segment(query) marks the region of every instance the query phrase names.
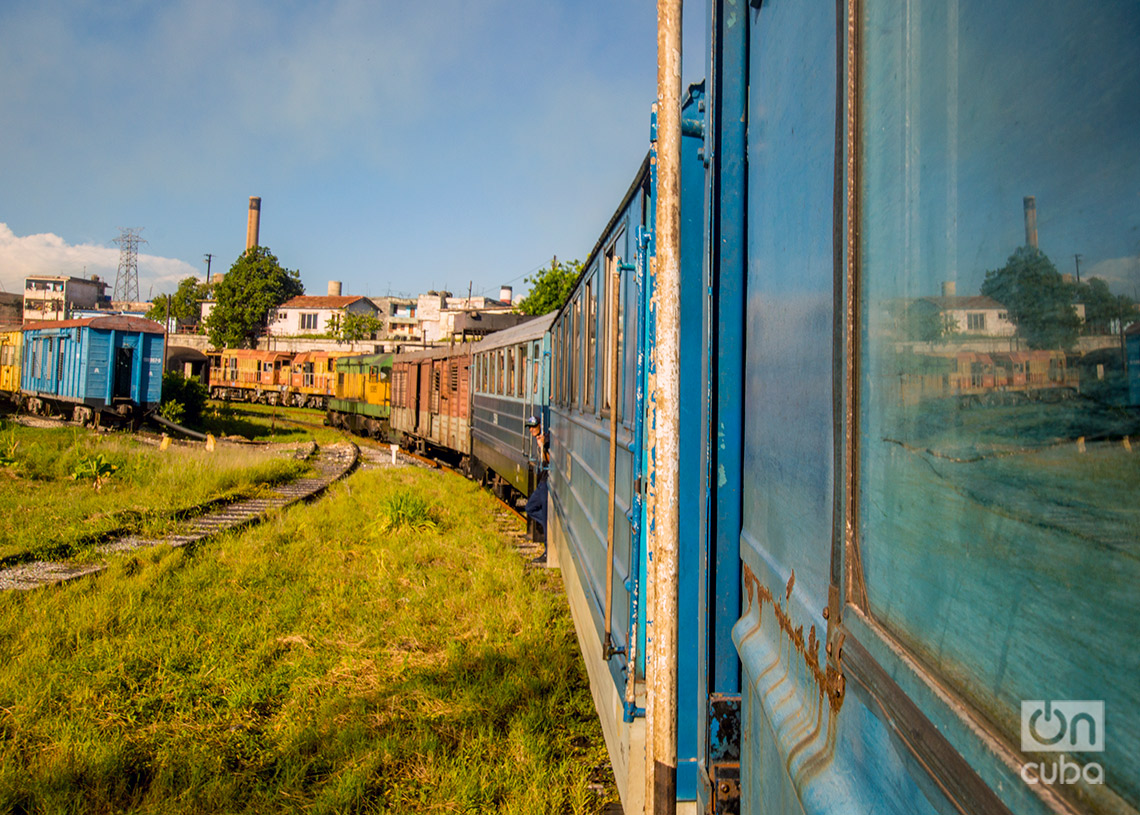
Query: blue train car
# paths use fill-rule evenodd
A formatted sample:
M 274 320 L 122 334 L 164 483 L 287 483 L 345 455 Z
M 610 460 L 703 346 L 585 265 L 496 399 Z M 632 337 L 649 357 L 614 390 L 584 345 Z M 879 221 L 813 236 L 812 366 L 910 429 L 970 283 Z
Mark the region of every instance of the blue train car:
M 523 424 L 528 417 L 535 416 L 545 428 L 547 424 L 546 412 L 550 357 L 549 330 L 554 315 L 546 315 L 490 335 L 471 348 L 471 467 L 473 477 L 486 481 L 504 498 L 511 490 L 525 497 L 535 488 L 542 465 L 536 443 Z
M 656 177 L 662 153 L 643 170 L 600 240 L 574 293 L 552 326 L 550 555 L 560 563 L 626 812 L 795 813 L 1136 813 L 1140 807 L 1140 667 L 1133 645 L 1140 623 L 1140 519 L 1134 507 L 1140 472 L 1126 437 L 1140 433 L 1138 420 L 1089 394 L 1065 400 L 1011 400 L 973 411 L 899 387 L 921 354 L 1002 353 L 1033 348 L 1073 352 L 1076 336 L 1058 266 L 1075 252 L 1106 269 L 1135 253 L 1126 236 L 1140 229 L 1137 97 L 1140 87 L 1140 9 L 1133 3 L 906 2 L 840 0 L 836 5 L 715 0 L 710 5 L 707 97 L 686 96 L 678 112 L 681 222 L 677 280 L 668 279 L 653 209 L 670 184 Z M 952 311 L 986 296 L 1005 305 L 1014 334 L 962 336 L 982 323 L 952 326 Z M 665 475 L 676 474 L 678 527 L 655 526 L 641 498 L 660 500 Z M 678 445 L 662 442 L 663 378 L 680 382 Z M 659 291 L 679 291 L 679 337 L 662 330 Z M 934 323 L 898 320 L 899 307 L 922 299 L 943 309 Z M 674 620 L 647 601 L 676 590 Z M 655 717 L 665 692 L 676 717 Z M 617 329 L 603 326 L 616 301 Z M 643 269 L 647 296 L 633 294 Z M 675 647 L 660 632 L 675 624 Z
M 135 420 L 161 401 L 163 350 L 164 337 L 161 325 L 142 318 L 113 315 L 63 321 L 29 324 L 23 332 L 23 364 L 20 387 L 31 410 L 69 411 L 76 421 L 96 422 L 104 415 Z
M 646 397 L 652 366 L 653 325 L 650 304 L 654 279 L 649 265 L 655 193 L 653 154 L 644 161 L 620 204 L 585 261 L 580 278 L 551 328 L 553 359 L 550 410 L 550 495 L 548 513 L 549 559 L 560 566 L 625 811 L 641 812 L 645 794 L 646 584 L 648 555 L 644 537 L 653 410 Z M 690 123 L 683 145 L 681 254 L 685 277 L 680 311 L 686 333 L 681 366 L 681 389 L 690 396 L 682 402 L 681 485 L 694 502 L 682 519 L 681 570 L 691 575 L 680 598 L 680 627 L 677 797 L 695 803 L 698 783 L 698 719 L 695 705 L 699 674 L 698 602 L 698 541 L 703 502 L 705 434 L 703 423 L 704 293 L 702 283 L 704 171 L 697 118 L 704 87 L 691 87 L 683 104 Z
M 1128 404 L 1135 406 L 1140 406 L 1140 322 L 1125 331 L 1127 370 Z
M 907 359 L 931 340 L 927 329 L 890 320 L 890 306 L 932 296 L 1008 295 L 1011 314 L 1021 307 L 1016 336 L 988 339 L 994 351 L 1076 342 L 1063 328 L 1067 299 L 1047 317 L 1033 317 L 1019 295 L 1039 306 L 1050 275 L 1077 251 L 1091 264 L 1135 253 L 1123 238 L 1140 227 L 1137 114 L 1131 100 L 1140 92 L 1140 8 L 1131 3 L 948 2 L 733 3 L 713 2 L 705 147 L 709 160 L 710 417 L 719 443 L 710 446 L 711 493 L 699 583 L 710 588 L 701 626 L 709 655 L 700 693 L 708 711 L 719 701 L 737 707 L 740 741 L 727 752 L 715 715 L 702 732 L 700 802 L 714 811 L 824 813 L 1066 812 L 1135 813 L 1140 805 L 1140 664 L 1130 646 L 1140 625 L 1140 522 L 1134 508 L 1138 471 L 1130 449 L 1110 440 L 1087 444 L 1106 412 L 1090 398 L 1056 404 L 1018 404 L 961 415 L 940 399 L 903 400 L 897 386 Z M 935 339 L 941 349 L 966 343 L 950 329 Z

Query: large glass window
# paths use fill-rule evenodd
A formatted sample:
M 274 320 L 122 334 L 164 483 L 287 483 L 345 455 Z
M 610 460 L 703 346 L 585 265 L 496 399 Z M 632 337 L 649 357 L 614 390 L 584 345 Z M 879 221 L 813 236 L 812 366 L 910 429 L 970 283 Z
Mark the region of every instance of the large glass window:
M 992 2 L 973 0 L 888 2 L 869 1 L 863 30 L 860 237 L 862 347 L 859 396 L 858 549 L 852 597 L 1018 745 L 1022 700 L 1102 700 L 1109 729 L 1102 733 L 1104 752 L 1081 757 L 1102 763 L 1110 787 L 1135 807 L 1140 801 L 1140 688 L 1132 653 L 1140 623 L 1140 453 L 1129 442 L 1140 434 L 1140 410 L 1130 403 L 1123 331 L 1140 318 L 1135 305 L 1140 272 L 1140 5 L 1122 0 Z M 1094 799 L 1108 793 L 1091 784 Z
M 596 360 L 596 333 L 597 311 L 595 301 L 597 289 L 593 279 L 585 285 L 584 307 L 585 313 L 584 317 L 585 339 L 584 372 L 585 384 L 583 409 L 589 412 L 593 412 L 594 402 L 594 391 Z

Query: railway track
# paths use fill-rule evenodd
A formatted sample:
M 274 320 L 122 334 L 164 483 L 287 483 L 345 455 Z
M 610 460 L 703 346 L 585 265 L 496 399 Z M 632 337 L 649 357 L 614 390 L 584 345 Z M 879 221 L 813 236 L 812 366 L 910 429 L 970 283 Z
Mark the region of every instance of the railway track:
M 181 522 L 173 532 L 154 539 L 126 536 L 100 545 L 95 552 L 103 555 L 130 551 L 141 548 L 162 545 L 179 547 L 203 543 L 225 532 L 239 530 L 262 521 L 273 511 L 319 497 L 331 484 L 347 475 L 357 466 L 360 456 L 359 448 L 353 442 L 341 442 L 322 448 L 311 442 L 303 458 L 309 459 L 316 472 L 314 476 L 298 479 L 270 489 L 270 495 L 225 505 Z M 107 564 L 35 561 L 0 570 L 0 590 L 27 590 L 60 583 L 102 572 Z

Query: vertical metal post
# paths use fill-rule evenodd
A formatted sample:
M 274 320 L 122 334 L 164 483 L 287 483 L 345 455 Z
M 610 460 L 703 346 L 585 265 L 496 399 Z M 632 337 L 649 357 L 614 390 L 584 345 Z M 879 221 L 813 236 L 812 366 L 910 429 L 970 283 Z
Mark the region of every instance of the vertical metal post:
M 653 588 L 652 620 L 647 630 L 651 640 L 647 645 L 647 681 L 649 694 L 646 750 L 647 812 L 671 815 L 676 812 L 678 571 L 679 545 L 679 403 L 680 247 L 681 47 L 682 0 L 658 0 L 657 186 L 655 229 L 655 280 L 654 309 L 656 325 L 655 374 L 652 401 L 654 415 L 650 462 L 650 582 Z
M 171 294 L 166 296 L 165 317 L 163 335 L 163 358 L 162 373 L 165 374 L 167 368 L 170 308 Z

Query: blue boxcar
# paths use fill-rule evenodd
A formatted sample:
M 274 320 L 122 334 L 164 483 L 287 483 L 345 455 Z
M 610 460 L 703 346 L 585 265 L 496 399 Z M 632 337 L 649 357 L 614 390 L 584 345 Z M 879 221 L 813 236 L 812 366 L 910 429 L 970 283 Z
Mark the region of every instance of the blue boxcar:
M 72 320 L 31 324 L 24 329 L 21 386 L 26 398 L 48 402 L 57 409 L 77 407 L 76 416 L 83 416 L 85 408 L 91 417 L 102 412 L 112 412 L 124 417 L 157 405 L 161 400 L 164 331 L 159 324 L 142 318 L 113 315 Z
M 482 479 L 493 473 L 501 480 L 494 485 L 502 492 L 508 486 L 522 495 L 527 495 L 534 489 L 541 465 L 536 444 L 524 426 L 525 419 L 533 415 L 546 427 L 545 406 L 547 402 L 549 346 L 549 328 L 554 315 L 547 315 L 495 333 L 471 347 L 471 452 L 474 475 Z

